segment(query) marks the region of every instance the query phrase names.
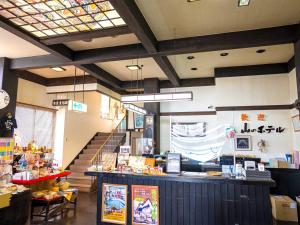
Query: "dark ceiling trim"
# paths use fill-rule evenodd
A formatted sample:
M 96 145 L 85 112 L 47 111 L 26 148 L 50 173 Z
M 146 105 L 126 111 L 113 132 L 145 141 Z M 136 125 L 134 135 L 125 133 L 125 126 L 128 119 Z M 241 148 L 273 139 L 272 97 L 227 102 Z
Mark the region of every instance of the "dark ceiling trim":
M 291 72 L 295 67 L 295 56 L 294 56 L 288 61 L 287 65 L 288 63 L 288 72 Z
M 189 116 L 206 115 L 216 115 L 216 111 L 193 111 L 191 112 L 160 112 L 160 116 Z
M 50 53 L 60 57 L 60 58 L 68 61 L 72 61 L 73 59 L 73 51 L 65 46 L 61 44 L 56 45 L 51 47 L 47 46 L 42 43 L 41 43 L 39 39 L 28 34 L 23 30 L 16 25 L 11 22 L 7 19 L 1 16 L 0 17 L 0 27 L 14 34 L 19 37 L 44 50 Z
M 251 30 L 234 32 L 218 34 L 202 36 L 185 38 L 170 40 L 160 41 L 158 44 L 158 49 L 160 54 L 168 55 L 181 54 L 191 53 L 196 52 L 204 52 L 213 51 L 234 49 L 254 47 L 274 45 L 293 43 L 297 40 L 297 29 L 298 25 L 289 25 L 285 26 Z
M 55 37 L 42 39 L 41 41 L 43 44 L 50 45 L 59 44 L 67 42 L 85 40 L 90 40 L 95 38 L 99 38 L 116 36 L 121 35 L 128 34 L 132 33 L 128 27 L 126 26 L 121 26 L 123 27 L 118 27 L 93 31 L 86 32 L 82 32 L 71 34 Z
M 288 64 L 286 63 L 278 63 L 276 64 L 272 64 L 254 65 L 244 66 L 228 67 L 216 68 L 214 69 L 214 73 L 216 78 L 232 77 L 243 76 L 266 75 L 271 74 L 275 74 L 288 73 Z
M 48 79 L 44 77 L 38 75 L 31 72 L 27 71 L 16 70 L 16 72 L 19 78 L 32 82 L 45 86 L 47 85 L 47 83 Z
M 176 54 L 185 54 L 195 52 L 200 52 L 213 51 L 242 48 L 284 44 L 289 43 L 294 43 L 297 39 L 297 25 L 290 25 L 286 26 L 244 31 L 211 35 L 162 41 L 158 42 L 158 53 L 148 53 L 144 47 L 140 44 L 94 49 L 74 52 L 74 60 L 71 64 L 87 64 L 99 62 L 115 61 L 128 59 L 145 58 L 159 55 L 164 56 Z M 39 64 L 34 62 L 39 58 L 37 57 L 12 59 L 12 69 L 38 68 L 59 65 L 70 65 L 71 62 L 57 62 L 58 60 L 52 56 L 46 56 Z
M 205 86 L 214 86 L 215 84 L 215 78 L 211 77 L 207 78 L 199 78 L 181 79 L 180 82 L 181 83 L 180 87 L 186 87 Z M 144 82 L 142 81 L 133 81 L 123 81 L 121 86 L 123 90 L 124 89 L 128 90 L 135 89 L 143 89 L 144 87 Z M 162 80 L 159 82 L 160 88 L 172 88 L 174 87 L 170 81 L 168 80 Z
M 185 79 L 181 79 L 180 86 L 181 87 L 188 87 L 205 86 L 214 86 L 215 84 L 215 78 L 213 77 L 210 77 L 206 78 L 195 78 Z M 160 81 L 160 88 L 171 88 L 173 87 L 169 80 L 162 80 L 164 81 Z
M 134 0 L 128 0 L 124 1 L 116 0 L 110 0 L 110 2 L 120 15 L 126 23 L 130 29 L 137 37 L 141 42 L 145 48 L 149 53 L 156 53 L 157 51 L 156 44 L 157 46 L 157 41 L 154 35 L 146 21 L 143 15 L 136 4 Z
M 238 111 L 255 110 L 289 110 L 294 108 L 294 104 L 287 104 L 285 105 L 261 105 L 243 106 L 228 106 L 216 107 L 216 111 Z
M 97 83 L 97 79 L 95 77 L 88 75 L 86 76 L 77 76 L 75 81 L 74 82 L 74 77 L 70 77 L 52 78 L 48 78 L 46 84 L 46 86 L 55 86 L 70 85 L 74 85 L 74 83 L 79 84 L 86 84 Z
M 153 58 L 158 65 L 168 78 L 173 86 L 179 87 L 180 85 L 180 79 L 177 73 L 167 57 L 168 56 L 154 56 Z
M 157 54 L 157 42 L 158 42 L 146 21 L 143 15 L 136 4 L 134 0 L 128 0 L 124 1 L 116 0 L 111 0 L 110 2 L 118 12 L 124 20 L 130 29 L 137 37 L 141 42 L 144 47 L 148 53 L 153 54 Z M 153 58 L 174 86 L 180 86 L 180 80 L 178 75 L 169 60 L 166 56 L 154 56 Z
M 93 76 L 99 80 L 109 85 L 114 88 L 119 89 L 121 88 L 121 81 L 112 75 L 94 64 L 86 64 L 82 65 L 77 65 L 77 67 L 83 70 L 89 74 Z

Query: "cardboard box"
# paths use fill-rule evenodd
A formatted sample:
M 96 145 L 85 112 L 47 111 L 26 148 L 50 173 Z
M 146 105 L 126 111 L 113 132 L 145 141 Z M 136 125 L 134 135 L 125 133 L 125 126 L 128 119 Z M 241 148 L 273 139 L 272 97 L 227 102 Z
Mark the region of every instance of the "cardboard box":
M 296 202 L 289 197 L 288 196 L 274 195 L 269 198 L 271 198 L 272 210 L 272 214 L 275 219 L 275 220 L 284 221 L 291 221 L 296 222 L 298 221 L 297 204 Z
M 280 161 L 279 159 L 278 164 L 278 168 L 289 168 L 289 166 L 288 162 L 284 161 Z

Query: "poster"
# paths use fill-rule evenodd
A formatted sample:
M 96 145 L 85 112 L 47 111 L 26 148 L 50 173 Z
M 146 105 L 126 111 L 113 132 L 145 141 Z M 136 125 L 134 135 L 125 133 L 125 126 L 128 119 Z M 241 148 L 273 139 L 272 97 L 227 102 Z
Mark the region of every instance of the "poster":
M 132 225 L 159 225 L 159 193 L 158 186 L 132 185 Z
M 138 129 L 142 129 L 144 124 L 144 115 L 135 113 L 134 116 L 135 124 L 134 122 L 135 127 L 133 128 Z
M 103 183 L 102 190 L 102 200 L 101 221 L 104 222 L 120 224 L 126 224 L 127 216 L 127 185 L 123 185 L 111 184 Z
M 7 163 L 7 164 L 12 162 L 13 160 L 13 155 L 14 143 L 14 139 L 12 138 L 0 138 L 0 163 Z

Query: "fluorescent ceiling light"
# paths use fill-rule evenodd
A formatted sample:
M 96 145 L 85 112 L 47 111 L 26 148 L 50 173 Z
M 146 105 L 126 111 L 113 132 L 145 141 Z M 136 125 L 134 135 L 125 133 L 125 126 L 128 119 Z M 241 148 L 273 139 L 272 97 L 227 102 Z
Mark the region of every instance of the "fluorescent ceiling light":
M 159 102 L 178 101 L 189 101 L 193 100 L 193 93 L 191 92 L 175 92 L 171 93 L 163 93 L 143 94 L 138 94 L 121 96 L 121 102 L 124 103 L 144 102 Z
M 143 115 L 147 114 L 147 111 L 145 109 L 132 104 L 125 103 L 124 105 L 123 103 L 123 107 L 128 110 L 138 114 L 143 114 Z
M 136 70 L 140 70 L 142 67 L 138 65 L 128 65 L 126 66 L 129 70 L 133 71 Z
M 57 72 L 62 72 L 66 70 L 65 68 L 59 67 L 52 67 L 51 69 L 55 70 Z
M 238 5 L 239 7 L 244 6 L 249 6 L 250 2 L 250 0 L 238 0 Z

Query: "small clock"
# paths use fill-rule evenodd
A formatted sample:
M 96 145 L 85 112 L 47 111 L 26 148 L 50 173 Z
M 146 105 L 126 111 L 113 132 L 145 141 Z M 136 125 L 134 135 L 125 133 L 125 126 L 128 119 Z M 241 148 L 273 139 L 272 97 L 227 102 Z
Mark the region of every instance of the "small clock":
M 10 98 L 7 92 L 3 90 L 0 90 L 0 109 L 2 109 L 6 107 L 9 103 L 10 102 Z

